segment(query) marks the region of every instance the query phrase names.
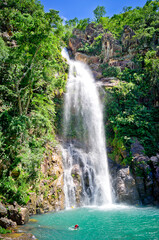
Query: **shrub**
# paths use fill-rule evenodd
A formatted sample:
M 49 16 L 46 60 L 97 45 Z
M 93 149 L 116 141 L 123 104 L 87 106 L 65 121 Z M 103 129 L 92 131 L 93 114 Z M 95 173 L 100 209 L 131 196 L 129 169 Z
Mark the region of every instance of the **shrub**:
M 107 64 L 103 64 L 101 65 L 102 69 L 102 73 L 104 77 L 117 77 L 118 76 L 120 72 L 120 68 L 118 67 L 110 66 L 106 63 Z

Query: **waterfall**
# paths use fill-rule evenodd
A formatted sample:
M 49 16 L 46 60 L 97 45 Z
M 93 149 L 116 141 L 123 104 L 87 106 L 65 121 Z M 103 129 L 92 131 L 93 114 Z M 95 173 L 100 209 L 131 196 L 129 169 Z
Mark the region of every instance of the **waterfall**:
M 64 113 L 64 135 L 65 143 L 63 149 L 64 173 L 64 187 L 66 208 L 73 206 L 100 205 L 112 204 L 111 189 L 108 168 L 106 146 L 104 132 L 102 108 L 93 75 L 87 65 L 81 62 L 70 60 L 67 53 L 63 50 L 62 54 L 67 60 L 70 66 L 66 92 L 65 96 Z

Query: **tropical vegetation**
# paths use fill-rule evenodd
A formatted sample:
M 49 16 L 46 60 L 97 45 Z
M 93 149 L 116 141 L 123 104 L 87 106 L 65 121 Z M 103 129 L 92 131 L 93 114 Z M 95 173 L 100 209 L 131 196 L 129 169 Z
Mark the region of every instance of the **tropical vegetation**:
M 120 81 L 119 85 L 109 90 L 106 90 L 107 96 L 105 102 L 105 123 L 107 134 L 107 141 L 113 148 L 112 158 L 117 161 L 124 164 L 128 164 L 131 158 L 130 151 L 130 144 L 133 137 L 137 137 L 145 147 L 146 154 L 151 155 L 155 154 L 158 150 L 159 136 L 159 69 L 159 55 L 158 42 L 159 20 L 159 0 L 148 0 L 143 8 L 139 7 L 133 9 L 130 7 L 125 7 L 122 13 L 117 14 L 110 18 L 106 16 L 106 11 L 104 7 L 98 6 L 94 11 L 94 21 L 88 18 L 80 20 L 76 18 L 69 20 L 64 23 L 60 17 L 59 12 L 55 10 L 45 13 L 42 5 L 37 0 L 6 0 L 0 2 L 0 99 L 0 187 L 1 199 L 10 202 L 16 201 L 20 204 L 26 204 L 29 198 L 28 193 L 31 185 L 33 191 L 35 190 L 40 178 L 40 167 L 44 157 L 45 147 L 47 143 L 54 145 L 56 144 L 55 135 L 62 133 L 62 117 L 63 95 L 65 88 L 67 78 L 68 66 L 61 55 L 61 49 L 68 44 L 68 42 L 74 28 L 84 30 L 91 21 L 97 24 L 102 24 L 103 28 L 109 31 L 120 41 L 123 29 L 125 25 L 129 25 L 135 32 L 135 37 L 138 42 L 135 58 L 133 60 L 135 64 L 135 69 L 126 68 L 122 71 L 107 64 L 101 65 L 104 76 L 117 77 Z M 101 55 L 101 43 L 102 35 L 99 35 L 92 46 L 85 45 L 81 51 L 91 55 L 96 54 Z M 126 161 L 123 151 L 129 152 Z

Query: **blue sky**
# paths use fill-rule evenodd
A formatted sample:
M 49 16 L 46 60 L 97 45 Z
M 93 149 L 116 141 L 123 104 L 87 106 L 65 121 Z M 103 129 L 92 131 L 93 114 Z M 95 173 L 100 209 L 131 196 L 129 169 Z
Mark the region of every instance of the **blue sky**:
M 93 11 L 98 5 L 101 6 L 105 6 L 106 11 L 107 13 L 106 15 L 110 17 L 115 14 L 117 14 L 121 12 L 124 6 L 131 6 L 134 8 L 137 6 L 142 7 L 146 2 L 146 0 L 41 0 L 42 5 L 44 5 L 44 8 L 47 13 L 50 9 L 54 9 L 59 11 L 60 12 L 60 16 L 65 18 L 69 20 L 69 19 L 73 19 L 75 17 L 79 18 L 77 19 L 89 18 L 93 19 Z

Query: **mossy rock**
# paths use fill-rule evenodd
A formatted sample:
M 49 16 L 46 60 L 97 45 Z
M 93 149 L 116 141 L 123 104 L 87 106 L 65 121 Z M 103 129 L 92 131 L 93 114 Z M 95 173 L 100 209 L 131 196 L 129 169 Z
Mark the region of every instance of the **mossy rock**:
M 29 222 L 34 223 L 38 222 L 38 220 L 34 219 L 29 219 Z

